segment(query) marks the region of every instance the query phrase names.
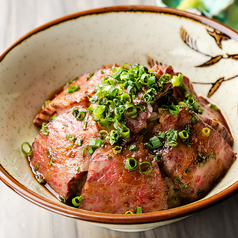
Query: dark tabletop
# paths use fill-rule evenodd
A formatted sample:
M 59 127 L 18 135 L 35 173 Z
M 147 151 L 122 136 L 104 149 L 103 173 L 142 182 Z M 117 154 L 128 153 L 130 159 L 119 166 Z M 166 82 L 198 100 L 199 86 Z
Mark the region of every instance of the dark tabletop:
M 133 238 L 144 237 L 148 238 L 161 237 L 167 237 L 172 238 L 177 237 L 181 237 L 185 238 L 190 237 L 196 238 L 200 237 L 213 238 L 238 237 L 238 194 L 216 205 L 178 222 L 149 231 L 144 232 L 130 233 L 119 232 L 97 227 L 93 225 L 83 222 L 79 222 L 50 212 L 31 203 L 21 197 L 5 185 L 0 182 L 0 238 L 64 238 L 74 238 L 78 237 L 87 238 L 93 237 L 98 238 Z M 20 37 L 36 27 L 54 19 L 76 12 L 93 8 L 116 5 L 134 5 L 138 4 L 155 5 L 157 0 L 0 0 L 0 54 Z

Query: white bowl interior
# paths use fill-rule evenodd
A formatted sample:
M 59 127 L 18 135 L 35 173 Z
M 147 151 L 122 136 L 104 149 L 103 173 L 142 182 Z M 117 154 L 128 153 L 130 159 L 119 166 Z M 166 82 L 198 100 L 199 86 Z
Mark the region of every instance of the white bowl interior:
M 26 159 L 20 151 L 21 144 L 26 141 L 31 143 L 38 132 L 38 128 L 34 126 L 32 122 L 35 115 L 50 94 L 69 80 L 85 72 L 93 72 L 104 64 L 116 63 L 121 64 L 125 62 L 133 64 L 139 63 L 148 66 L 147 61 L 149 57 L 166 65 L 172 65 L 176 71 L 181 72 L 195 82 L 202 82 L 208 84 L 195 84 L 196 91 L 206 95 L 214 82 L 223 77 L 228 79 L 238 75 L 238 61 L 231 59 L 227 59 L 227 54 L 238 54 L 238 42 L 231 39 L 222 41 L 222 49 L 218 47 L 213 37 L 208 34 L 207 29 L 213 31 L 214 29 L 196 21 L 190 19 L 169 14 L 142 12 L 112 12 L 110 13 L 88 15 L 65 21 L 47 28 L 31 35 L 17 45 L 7 53 L 0 64 L 0 106 L 1 110 L 0 121 L 1 144 L 0 149 L 0 163 L 13 177 L 26 187 L 43 196 L 58 202 L 53 196 L 34 180 Z M 238 133 L 237 112 L 237 103 L 238 77 L 224 82 L 210 99 L 220 106 L 229 119 L 235 138 L 234 151 L 238 151 L 237 137 Z M 237 181 L 238 167 L 237 160 L 224 178 L 207 196 L 211 196 L 230 186 Z M 208 55 L 197 52 L 184 43 L 180 36 L 181 26 L 187 32 L 191 39 L 195 41 L 199 51 Z M 209 55 L 213 56 L 222 55 L 224 59 L 208 67 L 194 67 L 210 60 Z

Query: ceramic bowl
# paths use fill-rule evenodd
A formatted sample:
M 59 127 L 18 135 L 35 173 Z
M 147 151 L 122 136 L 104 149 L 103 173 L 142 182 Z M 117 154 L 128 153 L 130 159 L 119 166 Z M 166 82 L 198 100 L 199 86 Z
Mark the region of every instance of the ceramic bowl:
M 121 64 L 125 62 L 133 64 L 140 63 L 149 67 L 156 63 L 160 63 L 164 65 L 172 65 L 175 71 L 179 71 L 190 78 L 194 83 L 196 91 L 208 97 L 222 108 L 229 122 L 234 133 L 234 152 L 238 151 L 237 93 L 238 87 L 238 33 L 212 20 L 192 14 L 168 8 L 163 8 L 144 6 L 120 6 L 91 10 L 70 15 L 44 25 L 28 33 L 5 51 L 0 57 L 0 136 L 0 179 L 17 193 L 28 200 L 44 208 L 62 215 L 92 223 L 100 226 L 123 231 L 138 231 L 150 229 L 177 221 L 220 201 L 235 192 L 238 188 L 238 160 L 234 163 L 226 175 L 205 198 L 190 204 L 168 210 L 145 214 L 131 215 L 116 215 L 91 212 L 67 206 L 60 202 L 40 185 L 33 177 L 25 157 L 20 151 L 20 146 L 24 141 L 32 142 L 39 130 L 32 123 L 34 117 L 47 97 L 55 90 L 71 79 L 85 72 L 93 72 L 104 64 L 116 63 Z

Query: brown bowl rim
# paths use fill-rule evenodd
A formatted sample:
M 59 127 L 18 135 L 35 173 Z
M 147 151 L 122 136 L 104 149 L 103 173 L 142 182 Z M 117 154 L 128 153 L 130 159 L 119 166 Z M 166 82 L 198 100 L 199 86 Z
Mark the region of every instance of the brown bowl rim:
M 0 164 L 0 180 L 6 184 L 10 188 L 21 196 L 35 204 L 48 210 L 68 217 L 97 223 L 116 224 L 136 224 L 149 223 L 163 221 L 167 221 L 188 216 L 194 213 L 204 209 L 221 201 L 235 193 L 238 189 L 238 181 L 222 191 L 208 198 L 175 208 L 167 210 L 150 213 L 131 215 L 112 214 L 92 212 L 71 207 L 53 202 L 46 198 L 30 190 L 15 179 L 6 171 L 4 167 Z M 100 14 L 112 12 L 145 12 L 152 13 L 169 14 L 195 21 L 214 28 L 224 33 L 233 39 L 238 40 L 238 33 L 234 30 L 222 24 L 208 18 L 187 12 L 165 7 L 163 8 L 154 6 L 136 5 L 126 5 L 122 6 L 117 6 L 92 9 L 68 15 L 49 22 L 31 31 L 17 41 L 4 51 L 0 58 L 0 63 L 10 51 L 19 44 L 31 36 L 39 32 L 66 21 L 78 18 L 82 16 Z

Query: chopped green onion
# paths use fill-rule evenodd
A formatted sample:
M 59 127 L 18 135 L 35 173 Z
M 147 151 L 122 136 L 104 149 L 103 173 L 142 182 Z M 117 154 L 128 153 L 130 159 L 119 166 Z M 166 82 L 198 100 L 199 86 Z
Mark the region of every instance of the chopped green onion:
M 113 157 L 111 155 L 107 154 L 108 161 L 109 160 Z
M 86 114 L 85 120 L 83 128 L 83 130 L 86 130 L 87 128 L 87 124 L 89 116 L 89 114 Z
M 104 72 L 105 71 L 101 70 L 101 74 L 104 74 Z
M 37 163 L 35 165 L 34 169 L 36 172 L 39 168 L 39 163 L 41 162 L 37 161 Z
M 167 132 L 167 138 L 166 145 L 171 146 L 177 146 L 178 142 L 177 144 L 177 131 L 172 128 Z
M 72 204 L 76 207 L 77 207 L 83 203 L 83 197 L 82 196 L 78 196 L 72 199 Z
M 87 151 L 88 154 L 90 155 L 94 153 L 94 150 L 92 146 L 91 145 Z
M 65 126 L 68 127 L 68 124 L 64 123 L 61 124 Z
M 53 162 L 52 158 L 51 160 L 50 158 L 49 166 L 51 166 Z
M 126 169 L 130 171 L 136 170 L 138 166 L 138 161 L 136 159 L 132 158 L 127 158 L 125 164 Z
M 128 127 L 124 126 L 125 127 L 122 127 L 120 132 L 121 132 L 122 137 L 126 139 L 130 137 L 130 129 Z
M 164 139 L 166 135 L 166 133 L 164 132 L 159 132 L 158 135 L 159 138 Z
M 199 119 L 195 113 L 193 113 L 192 116 L 192 123 L 195 124 L 199 121 Z
M 208 104 L 209 107 L 216 111 L 220 110 L 219 109 L 218 107 L 213 104 Z
M 51 155 L 50 149 L 49 151 L 48 147 L 46 153 L 48 158 L 49 158 L 53 157 Z
M 96 147 L 101 147 L 102 143 L 102 140 L 97 138 L 91 138 L 89 144 L 89 146 Z
M 85 151 L 86 151 L 88 147 L 93 148 L 91 146 L 87 145 L 84 147 L 82 154 L 84 158 L 85 156 Z M 92 153 L 93 153 L 93 152 L 92 151 Z
M 118 146 L 114 147 L 113 151 L 115 155 L 116 154 L 120 154 L 122 151 L 122 146 Z
M 134 144 L 132 145 L 131 145 L 129 149 L 131 150 L 129 151 L 137 151 L 139 149 L 138 145 Z
M 94 74 L 95 73 L 90 73 L 88 78 L 87 76 L 87 81 L 92 78 L 92 77 Z
M 125 215 L 132 215 L 135 214 L 131 211 L 127 211 L 126 210 Z
M 189 135 L 187 131 L 185 130 L 179 132 L 179 137 L 182 139 L 188 139 L 189 137 Z
M 142 207 L 137 206 L 136 209 L 136 214 L 142 214 Z
M 83 139 L 78 139 L 77 142 L 77 146 L 80 146 L 78 147 L 82 146 Z
M 105 130 L 101 130 L 99 133 L 100 138 L 106 137 L 110 134 Z
M 74 93 L 75 92 L 79 90 L 80 89 L 79 85 L 74 85 L 76 86 L 69 86 L 66 90 L 68 94 Z
M 184 75 L 180 74 L 177 76 L 173 76 L 173 79 L 172 77 L 171 81 L 173 85 L 173 87 L 177 87 L 181 85 L 183 77 L 183 76 Z
M 45 123 L 42 123 L 42 127 L 40 131 L 43 131 L 44 134 L 48 136 L 49 134 L 49 130 L 48 132 L 47 128 L 48 130 L 47 123 L 43 122 Z
M 63 198 L 60 194 L 59 199 L 62 203 L 66 203 L 66 199 L 64 198 Z
M 71 80 L 67 83 L 71 84 L 77 80 L 79 78 L 75 78 Z
M 163 145 L 162 143 L 157 136 L 153 136 L 155 137 L 150 138 L 150 140 L 149 140 L 151 145 L 152 145 L 153 150 L 154 149 L 157 149 Z
M 24 155 L 28 156 L 32 155 L 33 151 L 32 146 L 29 144 L 31 143 L 25 142 L 21 145 L 21 150 Z M 28 152 L 24 150 L 24 146 L 27 145 L 29 149 L 29 151 Z
M 78 113 L 78 114 L 76 118 L 77 120 L 82 121 L 85 119 L 87 112 L 85 111 L 81 111 L 79 112 Z
M 37 179 L 38 183 L 43 184 L 45 183 L 45 180 L 40 177 L 38 178 Z
M 75 170 L 78 172 L 80 168 L 77 164 Z
M 202 134 L 205 136 L 209 136 L 210 135 L 210 131 L 211 131 L 208 127 L 204 127 L 202 130 Z
M 109 135 L 109 141 L 112 146 L 114 144 L 119 140 L 120 136 L 120 132 L 116 130 L 111 130 L 110 134 Z
M 45 106 L 51 102 L 51 100 L 46 100 L 44 103 Z
M 197 152 L 197 156 L 203 159 L 204 160 L 206 160 L 206 156 L 201 153 L 202 152 Z
M 148 173 L 152 171 L 152 164 L 148 161 L 144 161 L 140 163 L 139 164 L 139 168 L 140 172 L 144 173 Z M 146 170 L 143 170 L 142 167 L 143 165 L 147 165 L 145 167 L 146 167 Z M 150 166 L 149 169 L 149 171 L 147 166 L 148 164 Z
M 181 186 L 182 188 L 187 189 L 188 186 L 183 184 L 183 183 L 179 178 L 175 176 L 176 177 L 174 177 Z
M 50 121 L 51 121 L 57 117 L 57 115 L 52 116 L 49 120 Z
M 189 133 L 187 134 L 192 135 L 193 131 L 192 127 L 188 125 L 186 125 L 185 130 Z
M 67 139 L 74 144 L 76 139 L 74 134 L 66 134 L 66 139 Z
M 158 162 L 162 161 L 163 158 L 161 154 L 157 154 L 156 157 L 155 155 L 153 159 L 157 161 Z

